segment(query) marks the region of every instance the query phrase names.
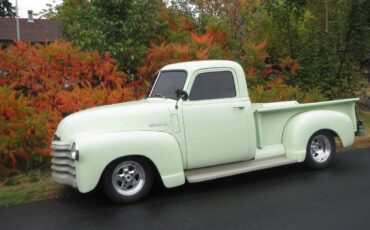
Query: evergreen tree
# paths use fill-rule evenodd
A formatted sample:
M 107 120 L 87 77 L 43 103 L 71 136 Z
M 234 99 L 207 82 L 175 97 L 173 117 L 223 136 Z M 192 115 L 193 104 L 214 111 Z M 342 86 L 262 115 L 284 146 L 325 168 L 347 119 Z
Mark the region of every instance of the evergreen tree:
M 15 9 L 12 5 L 12 3 L 8 0 L 0 0 L 0 18 L 14 18 L 16 16 Z

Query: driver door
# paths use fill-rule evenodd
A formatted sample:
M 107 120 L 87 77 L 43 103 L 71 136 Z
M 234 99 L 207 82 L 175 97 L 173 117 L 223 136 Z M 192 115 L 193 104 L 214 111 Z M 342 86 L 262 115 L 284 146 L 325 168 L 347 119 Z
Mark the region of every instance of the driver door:
M 191 80 L 189 91 L 189 100 L 183 102 L 182 105 L 187 153 L 187 168 L 191 169 L 247 160 L 253 158 L 253 154 L 248 152 L 248 134 L 247 119 L 254 119 L 248 116 L 251 114 L 249 101 L 242 101 L 238 96 L 238 86 L 234 71 L 230 69 L 224 69 L 210 70 L 196 72 Z

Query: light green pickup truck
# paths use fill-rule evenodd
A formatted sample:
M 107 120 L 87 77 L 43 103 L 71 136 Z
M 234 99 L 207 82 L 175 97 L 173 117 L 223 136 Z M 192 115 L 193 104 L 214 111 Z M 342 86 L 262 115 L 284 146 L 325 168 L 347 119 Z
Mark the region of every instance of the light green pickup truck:
M 107 196 L 112 200 L 120 203 L 136 201 L 148 195 L 155 179 L 159 180 L 168 188 L 182 185 L 186 182 L 195 183 L 272 167 L 302 162 L 315 169 L 323 168 L 329 165 L 336 151 L 334 137 L 338 138 L 345 148 L 354 142 L 355 133 L 362 130 L 356 119 L 355 102 L 359 99 L 349 99 L 315 103 L 300 104 L 295 101 L 259 104 L 252 104 L 249 98 L 245 76 L 242 68 L 238 63 L 230 61 L 196 61 L 167 65 L 161 69 L 148 98 L 143 100 L 94 108 L 75 113 L 62 120 L 57 129 L 52 142 L 52 177 L 56 182 L 73 186 L 83 193 L 93 190 L 98 184 L 102 186 Z

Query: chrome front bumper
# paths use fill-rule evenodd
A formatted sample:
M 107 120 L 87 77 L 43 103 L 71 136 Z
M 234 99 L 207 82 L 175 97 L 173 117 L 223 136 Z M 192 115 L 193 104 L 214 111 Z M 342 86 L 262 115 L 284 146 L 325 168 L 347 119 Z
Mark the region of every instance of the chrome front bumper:
M 72 159 L 70 147 L 69 145 L 57 145 L 53 144 L 52 147 L 52 158 L 51 163 L 52 175 L 52 179 L 56 182 L 60 184 L 64 184 L 72 186 L 77 189 L 76 173 L 75 166 L 75 161 Z

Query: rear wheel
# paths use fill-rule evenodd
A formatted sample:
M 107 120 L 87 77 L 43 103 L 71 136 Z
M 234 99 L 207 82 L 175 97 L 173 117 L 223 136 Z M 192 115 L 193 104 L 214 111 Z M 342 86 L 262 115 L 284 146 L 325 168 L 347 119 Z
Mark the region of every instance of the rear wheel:
M 334 137 L 331 132 L 323 131 L 319 131 L 312 135 L 308 142 L 306 150 L 306 163 L 310 168 L 315 169 L 321 169 L 326 167 L 329 166 L 333 159 L 336 152 L 336 148 L 335 144 Z
M 110 164 L 105 171 L 103 175 L 103 188 L 105 193 L 113 202 L 120 203 L 127 203 L 136 201 L 142 199 L 148 195 L 152 187 L 153 183 L 153 169 L 150 163 L 144 159 L 138 158 L 128 158 L 126 159 L 118 160 Z

